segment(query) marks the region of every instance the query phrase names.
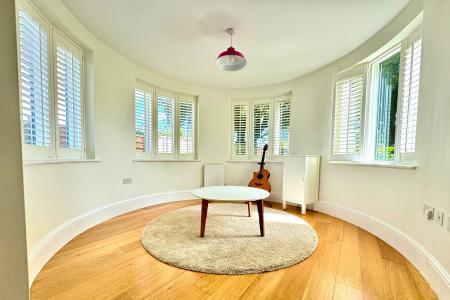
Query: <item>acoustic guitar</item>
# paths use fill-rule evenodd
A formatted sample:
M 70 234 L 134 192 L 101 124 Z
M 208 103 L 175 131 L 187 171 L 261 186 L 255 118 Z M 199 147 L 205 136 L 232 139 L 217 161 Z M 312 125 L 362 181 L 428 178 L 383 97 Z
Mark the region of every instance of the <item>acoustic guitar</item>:
M 258 163 L 260 166 L 259 171 L 255 172 L 253 172 L 253 177 L 247 186 L 252 187 L 263 189 L 269 192 L 271 192 L 271 187 L 269 181 L 270 176 L 270 172 L 266 169 L 264 168 L 265 162 L 265 154 L 268 149 L 268 145 L 266 144 L 263 149 L 263 151 L 262 158 L 260 163 Z

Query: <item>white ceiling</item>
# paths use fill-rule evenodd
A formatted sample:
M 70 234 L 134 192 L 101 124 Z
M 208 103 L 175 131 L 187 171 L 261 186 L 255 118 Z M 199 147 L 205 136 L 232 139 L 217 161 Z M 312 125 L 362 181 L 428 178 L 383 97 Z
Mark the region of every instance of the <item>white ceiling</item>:
M 310 72 L 335 60 L 359 46 L 389 22 L 409 2 L 406 0 L 224 0 L 63 0 L 64 4 L 97 36 L 112 48 L 133 61 L 163 75 L 178 79 L 212 86 L 233 88 L 258 86 L 276 83 L 292 79 Z M 248 64 L 243 70 L 234 72 L 219 71 L 215 65 L 216 56 L 229 46 L 229 38 L 223 30 L 228 27 L 235 27 L 234 46 L 246 56 Z

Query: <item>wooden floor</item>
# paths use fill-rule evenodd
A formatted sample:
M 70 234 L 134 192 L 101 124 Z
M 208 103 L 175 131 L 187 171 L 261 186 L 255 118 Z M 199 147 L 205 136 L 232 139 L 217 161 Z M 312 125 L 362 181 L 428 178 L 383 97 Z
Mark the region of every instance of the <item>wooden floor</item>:
M 146 252 L 140 244 L 140 235 L 144 227 L 150 220 L 167 211 L 189 205 L 198 204 L 200 201 L 184 201 L 141 209 L 115 218 L 92 228 L 75 238 L 56 254 L 38 275 L 31 288 L 32 299 L 203 299 L 345 299 L 436 299 L 436 297 L 420 274 L 404 257 L 391 247 L 366 231 L 338 219 L 320 213 L 309 211 L 306 216 L 301 216 L 295 208 L 289 208 L 288 211 L 301 217 L 311 224 L 319 235 L 319 244 L 317 250 L 310 258 L 292 267 L 269 273 L 231 276 L 206 274 L 187 271 L 166 265 L 158 261 Z

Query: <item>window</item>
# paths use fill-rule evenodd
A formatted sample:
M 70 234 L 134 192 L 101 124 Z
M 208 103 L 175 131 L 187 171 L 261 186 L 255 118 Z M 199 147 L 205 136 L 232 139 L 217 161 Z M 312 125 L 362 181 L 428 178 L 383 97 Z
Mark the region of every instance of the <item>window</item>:
M 234 101 L 232 109 L 232 117 L 233 123 L 232 127 L 233 132 L 232 141 L 233 148 L 232 150 L 234 158 L 248 158 L 248 150 L 247 152 L 248 144 L 248 123 L 249 115 L 248 111 L 249 109 L 249 105 L 248 101 Z
M 274 97 L 260 99 L 236 100 L 232 100 L 232 159 L 259 159 L 262 154 L 264 145 L 269 144 L 269 153 L 275 157 L 289 154 L 290 131 L 291 93 L 285 95 Z
M 341 73 L 337 75 L 335 91 L 333 129 L 332 159 L 339 160 L 348 160 L 394 162 L 414 162 L 415 142 L 419 92 L 421 45 L 420 31 L 417 31 L 398 45 L 382 53 L 376 58 Z
M 289 154 L 290 136 L 290 122 L 291 104 L 290 97 L 283 96 L 281 97 L 276 97 L 274 100 L 274 133 L 273 152 L 275 156 L 281 155 L 285 155 Z
M 171 95 L 170 93 L 164 94 L 157 93 L 157 154 L 168 154 L 170 155 L 174 153 L 175 147 L 174 143 L 175 137 L 175 95 Z
M 74 158 L 84 157 L 84 116 L 82 71 L 83 73 L 83 51 L 46 22 L 34 8 L 26 2 L 21 2 L 18 12 L 18 44 L 20 79 L 20 94 L 22 121 L 24 155 L 25 159 L 36 158 L 44 159 L 53 157 Z
M 196 159 L 196 141 L 197 99 L 193 96 L 155 88 L 145 84 L 138 83 L 135 92 L 135 136 L 136 154 L 137 158 L 148 159 Z
M 396 137 L 397 110 L 399 78 L 400 60 L 400 53 L 395 50 L 395 53 L 386 58 L 374 65 L 376 74 L 374 79 L 377 80 L 377 109 L 375 141 L 375 160 L 379 160 L 390 161 L 395 159 Z
M 353 160 L 357 158 L 360 152 L 361 126 L 362 103 L 364 91 L 364 75 L 357 75 L 337 81 L 335 92 L 334 119 L 334 129 L 333 152 L 335 156 L 344 159 Z
M 406 48 L 403 53 L 403 69 L 402 73 L 403 77 L 403 82 L 401 92 L 401 100 L 400 113 L 401 117 L 400 122 L 400 147 L 399 151 L 402 160 L 410 160 L 412 159 L 410 155 L 415 152 L 417 119 L 419 94 L 420 73 L 421 61 L 421 49 L 422 41 L 420 37 L 414 36 L 404 43 Z

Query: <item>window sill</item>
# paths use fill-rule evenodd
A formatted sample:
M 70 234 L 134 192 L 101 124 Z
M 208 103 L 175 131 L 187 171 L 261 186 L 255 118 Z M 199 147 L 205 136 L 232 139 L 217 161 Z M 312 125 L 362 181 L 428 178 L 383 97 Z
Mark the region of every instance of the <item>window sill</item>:
M 81 159 L 83 158 L 77 159 L 60 159 L 54 158 L 56 159 L 52 159 L 32 160 L 24 160 L 23 163 L 24 166 L 37 165 L 57 164 L 74 163 L 86 163 L 99 162 L 102 160 L 98 159 Z
M 261 161 L 259 160 L 226 160 L 226 162 L 233 163 L 258 163 Z M 265 160 L 265 163 L 283 163 L 283 161 L 281 160 Z
M 406 169 L 413 170 L 417 169 L 417 165 L 415 164 L 406 163 L 388 162 L 384 162 L 354 161 L 329 161 L 329 164 L 342 165 L 354 166 L 371 167 L 389 168 L 402 169 Z
M 133 162 L 201 162 L 200 160 L 190 159 L 133 159 Z

